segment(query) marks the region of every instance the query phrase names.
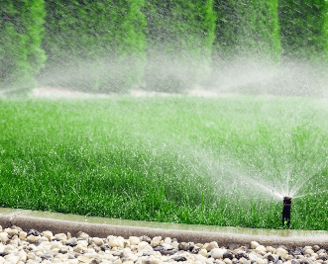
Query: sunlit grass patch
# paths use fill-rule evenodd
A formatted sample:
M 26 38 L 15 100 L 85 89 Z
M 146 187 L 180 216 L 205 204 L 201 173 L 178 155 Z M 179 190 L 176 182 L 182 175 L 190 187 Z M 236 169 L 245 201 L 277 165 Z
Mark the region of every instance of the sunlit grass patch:
M 303 186 L 298 190 L 300 194 L 324 191 L 327 185 L 327 112 L 316 107 L 314 100 L 295 98 L 265 98 L 246 96 L 223 98 L 193 98 L 187 97 L 173 98 L 135 98 L 131 97 L 103 99 L 75 100 L 42 100 L 0 101 L 0 153 L 1 157 L 0 172 L 0 205 L 8 207 L 53 211 L 67 213 L 125 219 L 213 225 L 273 228 L 281 228 L 282 201 L 270 200 L 270 194 L 254 184 L 259 183 L 271 189 L 285 190 L 288 178 L 290 188 Z M 291 229 L 326 229 L 328 223 L 327 206 L 328 194 L 324 192 L 313 196 L 307 196 L 293 200 Z

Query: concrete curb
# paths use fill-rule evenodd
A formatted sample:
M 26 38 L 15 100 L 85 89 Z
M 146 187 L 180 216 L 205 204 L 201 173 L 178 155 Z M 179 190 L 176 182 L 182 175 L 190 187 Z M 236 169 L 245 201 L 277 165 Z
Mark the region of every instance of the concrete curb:
M 53 232 L 53 234 L 70 232 L 73 237 L 76 237 L 78 232 L 82 231 L 93 237 L 105 238 L 110 235 L 121 236 L 127 239 L 131 236 L 141 236 L 146 235 L 152 238 L 156 236 L 162 236 L 163 240 L 166 237 L 177 238 L 179 242 L 208 243 L 212 241 L 216 241 L 220 247 L 233 244 L 238 247 L 245 245 L 250 246 L 250 241 L 256 241 L 262 245 L 277 247 L 284 244 L 287 248 L 291 248 L 317 245 L 321 248 L 328 250 L 328 236 L 310 237 L 287 237 L 271 236 L 249 235 L 212 232 L 206 232 L 166 229 L 150 228 L 131 226 L 123 226 L 103 224 L 85 223 L 37 217 L 25 216 L 23 215 L 31 211 L 26 210 L 6 215 L 0 215 L 0 224 L 4 229 L 9 228 L 15 225 L 20 227 L 26 232 L 31 229 L 35 229 L 41 232 L 48 230 Z

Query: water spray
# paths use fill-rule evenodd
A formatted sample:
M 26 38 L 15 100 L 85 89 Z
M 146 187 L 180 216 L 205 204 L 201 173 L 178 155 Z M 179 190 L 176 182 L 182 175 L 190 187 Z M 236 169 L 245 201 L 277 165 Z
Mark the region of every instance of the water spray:
M 286 196 L 284 197 L 283 198 L 284 204 L 283 209 L 282 220 L 282 224 L 283 228 L 285 225 L 285 221 L 289 229 L 290 220 L 290 216 L 291 204 L 292 197 Z

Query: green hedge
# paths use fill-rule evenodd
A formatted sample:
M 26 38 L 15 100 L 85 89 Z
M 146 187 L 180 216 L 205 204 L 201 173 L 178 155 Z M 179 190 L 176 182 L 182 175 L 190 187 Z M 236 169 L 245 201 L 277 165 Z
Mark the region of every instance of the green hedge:
M 3 0 L 1 5 L 0 38 L 0 88 L 22 91 L 31 89 L 37 85 L 63 86 L 91 92 L 126 92 L 133 87 L 141 87 L 145 89 L 170 92 L 179 92 L 203 81 L 210 75 L 213 67 L 211 61 L 217 54 L 226 59 L 246 56 L 280 62 L 282 49 L 284 56 L 317 61 L 327 60 L 328 41 L 327 20 L 328 3 L 323 0 L 304 1 L 298 0 L 245 0 L 187 0 L 131 0 L 127 1 L 105 0 L 49 0 L 17 1 Z
M 145 50 L 146 46 L 144 31 L 146 24 L 144 16 L 139 10 L 144 4 L 143 0 L 133 0 L 128 2 L 106 1 L 76 1 L 59 1 L 46 3 L 47 16 L 46 21 L 47 35 L 44 39 L 43 46 L 50 55 L 47 67 L 39 77 L 43 76 L 42 83 L 49 85 L 59 85 L 87 91 L 102 92 L 124 92 L 129 89 L 132 84 L 141 82 L 143 78 L 143 70 L 146 64 Z
M 222 57 L 229 58 L 240 56 L 247 56 L 263 58 L 268 58 L 279 63 L 282 49 L 279 36 L 280 32 L 277 9 L 278 9 L 278 0 L 248 0 L 242 2 L 238 0 L 214 0 L 214 9 L 217 15 L 217 21 L 215 46 L 215 50 L 218 55 Z
M 0 36 L 0 57 L 1 63 L 0 67 L 1 77 L 0 86 L 3 91 L 8 91 L 21 95 L 26 95 L 27 92 L 36 87 L 37 83 L 34 76 L 39 73 L 47 58 L 45 52 L 41 47 L 41 42 L 44 30 L 42 26 L 44 22 L 45 13 L 43 0 L 25 1 L 15 1 L 5 0 L 1 2 L 1 13 Z
M 279 0 L 279 16 L 281 28 L 281 40 L 284 51 L 284 55 L 289 58 L 295 58 L 317 62 L 325 60 L 327 63 L 328 41 L 328 2 L 324 0 L 314 0 L 310 1 L 296 0 Z
M 146 89 L 165 92 L 181 92 L 186 89 L 205 78 L 210 72 L 211 56 L 214 38 L 215 24 L 215 15 L 212 8 L 213 6 L 212 0 L 196 1 L 171 0 L 169 1 L 147 1 L 145 7 L 142 11 L 145 13 L 147 21 L 147 42 L 149 43 L 147 51 L 147 55 L 149 62 L 146 69 L 145 83 Z

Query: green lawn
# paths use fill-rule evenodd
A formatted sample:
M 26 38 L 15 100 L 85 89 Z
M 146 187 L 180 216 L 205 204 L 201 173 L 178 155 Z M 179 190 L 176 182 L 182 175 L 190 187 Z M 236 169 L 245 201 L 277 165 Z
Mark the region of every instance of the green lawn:
M 328 230 L 328 195 L 327 191 L 328 181 L 327 156 L 328 148 L 328 111 L 311 99 L 289 98 L 264 98 L 245 96 L 224 98 L 144 98 L 120 97 L 109 99 L 69 100 L 32 100 L 0 101 L 0 206 L 124 219 L 226 226 L 239 226 L 257 228 L 281 228 L 282 201 L 272 200 L 268 194 L 260 192 L 255 183 L 260 183 L 269 188 L 275 184 L 277 188 L 284 187 L 288 177 L 292 186 L 299 186 L 306 181 L 298 194 L 317 191 L 321 193 L 296 199 L 292 202 L 290 229 Z

